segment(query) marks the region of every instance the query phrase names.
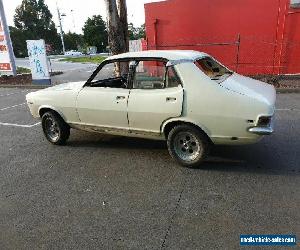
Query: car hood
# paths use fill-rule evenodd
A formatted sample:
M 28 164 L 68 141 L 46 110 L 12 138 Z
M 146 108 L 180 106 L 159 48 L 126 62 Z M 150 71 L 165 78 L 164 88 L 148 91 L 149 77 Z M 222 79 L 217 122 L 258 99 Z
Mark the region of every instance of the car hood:
M 229 90 L 237 93 L 243 95 L 253 98 L 257 100 L 265 103 L 271 106 L 274 106 L 276 99 L 276 92 L 274 86 L 251 78 L 240 75 L 235 73 L 220 84 L 223 87 Z
M 51 89 L 51 91 L 55 90 L 53 91 L 68 90 L 80 90 L 86 82 L 84 81 L 80 81 L 82 82 L 70 82 L 57 85 L 56 85 L 52 87 L 47 88 L 41 91 L 50 91 Z

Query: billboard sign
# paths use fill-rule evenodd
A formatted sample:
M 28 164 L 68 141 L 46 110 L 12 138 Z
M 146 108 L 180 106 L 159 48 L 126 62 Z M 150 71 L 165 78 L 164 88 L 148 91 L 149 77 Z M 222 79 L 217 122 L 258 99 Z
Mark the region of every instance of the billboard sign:
M 45 41 L 43 40 L 27 40 L 27 46 L 30 64 L 32 75 L 33 84 L 41 84 L 50 85 L 51 81 L 49 72 L 48 61 L 46 51 Z
M 14 56 L 8 29 L 6 22 L 4 11 L 3 7 L 2 0 L 0 0 L 0 75 L 4 74 L 7 75 L 15 75 L 16 73 L 15 63 L 14 60 Z

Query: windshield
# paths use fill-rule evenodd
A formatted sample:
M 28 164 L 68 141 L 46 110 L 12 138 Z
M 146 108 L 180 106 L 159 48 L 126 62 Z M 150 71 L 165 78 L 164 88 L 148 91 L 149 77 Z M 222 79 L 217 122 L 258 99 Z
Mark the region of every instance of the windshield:
M 195 65 L 203 72 L 213 80 L 214 80 L 220 83 L 227 79 L 229 76 L 233 74 L 233 72 L 229 70 L 225 67 L 210 57 L 204 57 L 195 61 Z

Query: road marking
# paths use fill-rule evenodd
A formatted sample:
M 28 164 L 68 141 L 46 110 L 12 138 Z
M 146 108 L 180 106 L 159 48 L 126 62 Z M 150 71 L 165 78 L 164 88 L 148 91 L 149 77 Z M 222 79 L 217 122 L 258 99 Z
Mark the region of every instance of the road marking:
M 9 93 L 7 94 L 0 95 L 0 97 L 4 97 L 13 95 L 18 94 L 20 93 Z
M 24 91 L 9 93 L 0 95 L 0 97 L 5 97 L 13 95 L 25 93 L 30 91 L 28 90 L 22 90 Z
M 20 106 L 22 106 L 26 104 L 26 103 L 27 102 L 23 103 L 11 106 L 0 109 L 0 111 L 2 111 L 13 108 Z
M 300 111 L 300 109 L 294 108 L 284 108 L 280 109 L 276 109 L 276 111 Z
M 5 126 L 18 127 L 27 128 L 31 128 L 36 126 L 40 124 L 42 123 L 40 122 L 36 123 L 32 125 L 24 125 L 18 124 L 8 123 L 4 123 L 0 122 L 0 125 Z

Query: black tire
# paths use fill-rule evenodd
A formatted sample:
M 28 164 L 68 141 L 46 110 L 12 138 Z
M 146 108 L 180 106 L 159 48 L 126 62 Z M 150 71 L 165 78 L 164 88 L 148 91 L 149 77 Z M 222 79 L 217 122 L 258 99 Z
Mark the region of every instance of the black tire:
M 42 115 L 42 126 L 44 134 L 47 140 L 51 143 L 55 145 L 64 145 L 68 139 L 70 135 L 70 129 L 69 125 L 65 123 L 65 122 L 56 112 L 52 111 L 49 111 Z
M 178 125 L 173 128 L 168 135 L 167 142 L 168 150 L 171 156 L 178 162 L 182 165 L 186 167 L 196 167 L 200 165 L 205 159 L 209 153 L 210 145 L 211 144 L 206 134 L 199 129 L 191 125 Z

